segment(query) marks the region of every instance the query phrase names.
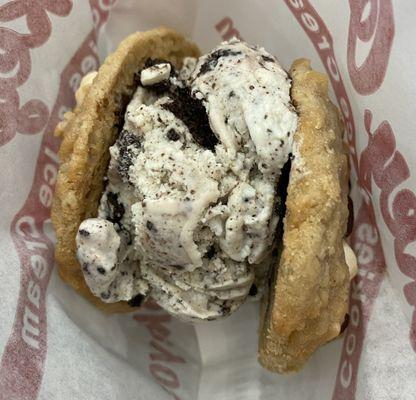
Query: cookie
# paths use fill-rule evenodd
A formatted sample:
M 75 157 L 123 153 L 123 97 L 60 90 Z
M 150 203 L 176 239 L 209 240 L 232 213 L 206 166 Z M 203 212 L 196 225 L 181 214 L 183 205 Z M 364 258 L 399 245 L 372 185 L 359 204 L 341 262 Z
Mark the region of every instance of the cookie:
M 293 156 L 287 192 L 283 239 L 279 249 L 277 262 L 271 277 L 268 294 L 263 300 L 259 333 L 259 361 L 267 369 L 282 373 L 299 370 L 317 348 L 340 334 L 342 325 L 347 311 L 349 284 L 349 273 L 343 249 L 343 239 L 346 232 L 348 216 L 348 160 L 342 140 L 343 126 L 339 111 L 330 101 L 328 95 L 328 77 L 311 69 L 309 61 L 302 59 L 294 62 L 290 71 L 292 82 L 291 96 L 299 116 L 299 125 L 294 137 Z
M 55 134 L 62 138 L 59 154 L 61 164 L 59 169 L 51 215 L 57 238 L 55 256 L 62 279 L 104 311 L 111 312 L 132 311 L 131 307 L 125 302 L 109 304 L 102 302 L 91 293 L 85 282 L 81 268 L 77 260 L 75 238 L 79 225 L 84 219 L 97 216 L 98 205 L 104 188 L 104 178 L 106 174 L 110 157 L 109 148 L 115 141 L 118 134 L 123 125 L 124 111 L 138 84 L 136 74 L 143 66 L 148 58 L 169 60 L 175 67 L 180 67 L 183 58 L 188 56 L 195 57 L 199 56 L 198 48 L 174 31 L 162 27 L 150 31 L 134 33 L 121 42 L 117 50 L 105 60 L 91 83 L 87 81 L 77 97 L 79 101 L 74 110 L 65 114 L 64 119 L 56 128 Z

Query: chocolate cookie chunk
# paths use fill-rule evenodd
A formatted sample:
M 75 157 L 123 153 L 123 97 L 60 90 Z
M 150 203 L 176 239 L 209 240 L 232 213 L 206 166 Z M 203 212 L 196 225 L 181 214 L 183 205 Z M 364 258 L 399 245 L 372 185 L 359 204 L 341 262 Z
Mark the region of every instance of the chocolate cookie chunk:
M 211 129 L 205 107 L 203 106 L 202 101 L 192 97 L 189 87 L 183 88 L 177 87 L 171 95 L 173 101 L 162 106 L 167 110 L 171 112 L 187 126 L 194 140 L 202 147 L 210 150 L 214 150 L 215 146 L 218 142 L 218 139 Z
M 120 175 L 126 183 L 129 179 L 129 169 L 133 162 L 133 160 L 141 146 L 138 136 L 128 131 L 123 129 L 120 133 L 117 143 L 119 150 L 119 154 L 118 161 L 117 170 Z

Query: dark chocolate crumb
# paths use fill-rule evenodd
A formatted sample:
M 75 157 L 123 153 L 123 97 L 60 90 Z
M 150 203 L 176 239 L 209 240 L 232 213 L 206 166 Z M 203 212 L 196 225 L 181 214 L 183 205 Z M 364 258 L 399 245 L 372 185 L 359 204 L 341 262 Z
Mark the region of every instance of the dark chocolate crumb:
M 192 96 L 189 88 L 175 88 L 174 92 L 171 95 L 173 101 L 163 105 L 163 108 L 171 112 L 187 126 L 192 136 L 196 143 L 205 148 L 210 150 L 214 150 L 215 146 L 219 141 L 211 129 L 206 111 L 201 101 L 193 97 Z
M 239 55 L 242 53 L 238 51 L 233 51 L 229 49 L 220 49 L 209 54 L 206 60 L 201 66 L 197 75 L 199 77 L 204 74 L 214 69 L 218 63 L 219 58 L 224 57 Z
M 252 86 L 251 84 L 249 87 L 250 90 L 253 90 L 254 88 L 253 84 Z
M 148 230 L 152 230 L 156 231 L 154 224 L 149 220 L 146 221 L 146 226 Z
M 250 296 L 256 296 L 258 292 L 257 287 L 254 283 L 253 283 L 250 288 L 249 293 Z
M 89 264 L 85 263 L 82 265 L 82 269 L 87 275 L 91 275 L 90 271 L 89 270 L 88 265 Z
M 110 298 L 110 293 L 108 292 L 102 292 L 100 295 L 100 297 L 104 300 L 106 300 Z
M 170 80 L 163 80 L 165 81 L 161 81 L 152 85 L 146 86 L 146 88 L 156 93 L 157 94 L 163 94 L 169 92 L 171 88 L 171 85 Z
M 107 192 L 107 202 L 109 210 L 110 211 L 108 216 L 107 217 L 108 220 L 113 223 L 120 223 L 120 222 L 124 215 L 125 211 L 124 205 L 118 202 L 118 195 L 115 193 L 111 192 Z
M 138 294 L 127 302 L 130 307 L 139 307 L 142 303 L 145 297 L 144 295 L 140 294 Z
M 229 98 L 233 97 L 235 94 L 235 92 L 234 91 L 230 91 L 228 95 Z
M 117 171 L 124 181 L 128 183 L 129 175 L 129 169 L 132 164 L 135 153 L 141 146 L 141 144 L 138 136 L 133 133 L 123 129 L 120 133 L 118 138 L 117 143 L 119 150 L 119 156 L 118 160 Z
M 340 334 L 344 332 L 348 326 L 349 324 L 350 317 L 348 313 L 346 313 L 345 316 L 344 320 L 341 326 L 340 333 Z
M 205 256 L 206 258 L 211 259 L 215 256 L 216 252 L 215 248 L 212 244 L 212 246 L 210 246 L 205 254 Z
M 97 267 L 97 273 L 98 271 L 101 275 L 105 275 L 106 271 L 103 267 L 99 266 L 101 267 Z
M 261 58 L 266 62 L 275 62 L 275 61 L 272 57 L 268 56 L 266 56 L 262 55 Z
M 223 315 L 227 315 L 231 312 L 231 308 L 229 306 L 223 305 L 221 308 L 222 313 Z
M 180 135 L 178 133 L 175 129 L 171 128 L 167 133 L 167 138 L 172 141 L 178 141 L 180 139 Z
M 90 232 L 88 232 L 88 231 L 84 229 L 81 229 L 78 231 L 80 235 L 86 237 L 90 236 Z

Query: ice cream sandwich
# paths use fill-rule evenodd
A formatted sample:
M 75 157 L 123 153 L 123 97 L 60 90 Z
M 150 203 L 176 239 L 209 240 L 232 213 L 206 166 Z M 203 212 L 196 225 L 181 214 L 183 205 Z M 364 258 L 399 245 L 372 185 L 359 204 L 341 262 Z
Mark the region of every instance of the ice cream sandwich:
M 57 235 L 56 258 L 62 278 L 101 308 L 110 312 L 131 311 L 150 296 L 171 314 L 185 320 L 212 320 L 230 315 L 249 299 L 262 297 L 259 360 L 268 369 L 281 372 L 298 370 L 317 347 L 339 335 L 346 312 L 350 275 L 346 257 L 354 264 L 354 255 L 344 240 L 348 216 L 348 162 L 342 139 L 342 122 L 338 111 L 328 98 L 328 82 L 325 76 L 312 70 L 306 60 L 296 60 L 288 74 L 265 49 L 232 38 L 201 57 L 196 46 L 169 29 L 159 28 L 151 31 L 135 33 L 124 40 L 98 71 L 84 78 L 76 96 L 77 105 L 57 127 L 56 133 L 63 138 L 60 151 L 61 165 L 57 181 L 52 217 Z

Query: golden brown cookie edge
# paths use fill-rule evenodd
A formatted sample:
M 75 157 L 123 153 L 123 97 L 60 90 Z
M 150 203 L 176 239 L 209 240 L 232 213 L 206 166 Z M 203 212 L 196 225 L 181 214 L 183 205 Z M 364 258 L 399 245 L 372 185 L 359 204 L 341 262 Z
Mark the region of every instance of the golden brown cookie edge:
M 328 77 L 312 70 L 308 60 L 301 59 L 294 62 L 290 71 L 292 79 L 292 98 L 299 114 L 299 125 L 294 137 L 295 158 L 292 164 L 286 204 L 287 209 L 284 224 L 283 248 L 278 265 L 278 274 L 269 297 L 263 301 L 259 334 L 259 361 L 263 366 L 272 371 L 283 373 L 299 370 L 317 348 L 338 335 L 347 310 L 349 282 L 348 268 L 345 262 L 342 241 L 345 233 L 348 214 L 347 200 L 348 188 L 348 162 L 342 142 L 342 123 L 338 110 L 328 99 Z

